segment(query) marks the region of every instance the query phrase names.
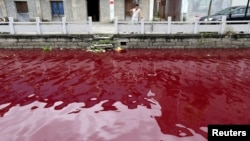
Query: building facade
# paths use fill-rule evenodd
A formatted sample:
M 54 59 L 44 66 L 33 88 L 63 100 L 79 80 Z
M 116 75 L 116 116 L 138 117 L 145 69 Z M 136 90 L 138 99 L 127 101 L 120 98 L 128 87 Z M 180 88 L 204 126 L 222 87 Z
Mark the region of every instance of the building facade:
M 154 19 L 154 15 L 160 17 L 160 19 L 165 20 L 171 15 L 173 21 L 193 20 L 197 17 L 204 16 L 208 14 L 208 9 L 210 0 L 0 0 L 0 18 L 5 17 L 13 17 L 15 21 L 34 21 L 36 17 L 40 17 L 41 21 L 60 21 L 62 17 L 66 17 L 67 21 L 87 21 L 89 16 L 91 16 L 93 21 L 100 22 L 112 22 L 117 15 L 119 20 L 130 20 L 131 16 L 129 10 L 134 7 L 135 4 L 139 4 L 139 5 L 142 10 L 143 16 L 145 21 L 150 21 Z M 213 13 L 230 6 L 239 5 L 246 5 L 247 0 L 213 0 L 212 8 L 210 13 Z
M 153 20 L 153 0 L 0 0 L 0 17 L 13 17 L 15 21 L 34 21 L 36 17 L 40 17 L 41 21 L 58 21 L 62 19 L 62 17 L 66 17 L 67 21 L 87 21 L 89 16 L 91 16 L 93 21 L 100 22 L 112 22 L 117 15 L 119 20 L 130 20 L 129 10 L 134 7 L 135 3 L 139 4 L 140 8 L 142 9 L 144 20 Z

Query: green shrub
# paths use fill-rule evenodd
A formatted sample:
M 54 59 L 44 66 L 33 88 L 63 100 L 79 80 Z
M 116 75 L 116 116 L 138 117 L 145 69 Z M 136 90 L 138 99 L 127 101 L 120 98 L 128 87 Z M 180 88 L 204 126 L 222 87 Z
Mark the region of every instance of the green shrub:
M 48 45 L 42 47 L 43 51 L 51 51 L 53 49 Z

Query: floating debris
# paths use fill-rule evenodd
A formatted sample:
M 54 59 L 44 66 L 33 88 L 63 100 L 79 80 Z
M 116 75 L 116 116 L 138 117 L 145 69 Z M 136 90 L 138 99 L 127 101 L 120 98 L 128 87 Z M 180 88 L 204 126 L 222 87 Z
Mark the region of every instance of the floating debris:
M 99 44 L 94 44 L 87 48 L 87 51 L 91 52 L 100 53 L 106 52 L 106 50 L 113 50 L 114 46 L 113 48 L 113 44 L 103 44 L 97 43 Z
M 107 51 L 104 49 L 105 48 L 99 47 L 91 46 L 87 48 L 87 51 L 90 52 L 99 53 L 103 53 Z
M 123 49 L 121 47 L 117 47 L 115 50 L 118 52 L 122 51 Z

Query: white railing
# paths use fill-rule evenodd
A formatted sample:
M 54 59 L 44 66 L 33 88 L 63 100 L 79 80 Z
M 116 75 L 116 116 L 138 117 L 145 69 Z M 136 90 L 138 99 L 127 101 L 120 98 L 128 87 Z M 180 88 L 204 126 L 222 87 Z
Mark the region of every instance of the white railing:
M 223 17 L 221 21 L 212 21 L 202 22 L 197 19 L 194 21 L 190 21 L 180 22 L 172 21 L 172 17 L 168 17 L 168 21 L 162 21 L 158 22 L 154 21 L 150 22 L 141 20 L 139 24 L 133 24 L 129 21 L 118 21 L 118 18 L 116 16 L 114 24 L 115 34 L 132 34 L 130 33 L 137 34 L 198 34 L 202 32 L 213 32 L 221 34 L 228 32 L 250 34 L 250 21 L 226 21 L 226 17 Z M 48 34 L 93 34 L 92 28 L 95 28 L 92 23 L 92 19 L 90 16 L 87 22 L 72 22 L 66 21 L 65 17 L 62 18 L 62 21 L 58 22 L 40 22 L 40 18 L 36 18 L 36 22 L 14 22 L 12 17 L 10 17 L 8 22 L 0 22 L 0 33 L 19 34 L 43 34 L 41 35 Z M 109 33 L 111 31 L 106 31 Z M 103 26 L 105 27 L 105 23 Z
M 7 33 L 15 35 L 22 34 L 68 34 L 92 34 L 92 19 L 90 16 L 87 22 L 67 22 L 65 17 L 63 17 L 61 22 L 40 22 L 40 19 L 37 17 L 35 22 L 14 22 L 12 17 L 9 17 L 9 22 L 0 22 L 0 33 Z
M 132 34 L 130 33 L 137 34 L 197 34 L 203 32 L 213 32 L 221 34 L 223 34 L 227 32 L 242 33 L 250 33 L 250 21 L 226 21 L 226 17 L 224 16 L 221 21 L 210 21 L 202 22 L 197 19 L 194 21 L 177 22 L 171 20 L 171 17 L 168 17 L 168 20 L 163 22 L 154 22 L 156 21 L 150 22 L 145 22 L 142 20 L 137 24 L 133 24 L 130 22 L 118 21 L 116 16 L 115 21 L 115 34 Z

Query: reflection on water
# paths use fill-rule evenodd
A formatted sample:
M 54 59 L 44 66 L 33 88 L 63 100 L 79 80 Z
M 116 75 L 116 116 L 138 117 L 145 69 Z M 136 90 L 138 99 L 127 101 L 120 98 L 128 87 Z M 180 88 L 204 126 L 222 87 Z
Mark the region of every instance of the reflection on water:
M 99 141 L 126 140 L 136 141 L 141 140 L 145 141 L 160 140 L 174 141 L 178 140 L 203 141 L 207 140 L 207 124 L 250 124 L 250 86 L 250 50 L 167 50 L 129 50 L 123 53 L 112 52 L 102 53 L 91 53 L 80 50 L 54 50 L 50 52 L 43 52 L 39 50 L 29 50 L 0 50 L 0 132 L 0 136 L 7 140 L 50 140 Z

